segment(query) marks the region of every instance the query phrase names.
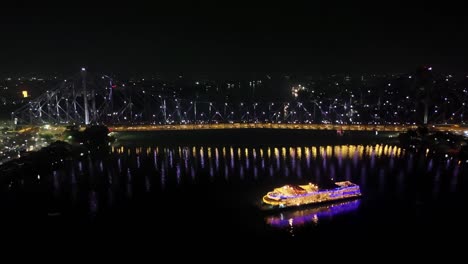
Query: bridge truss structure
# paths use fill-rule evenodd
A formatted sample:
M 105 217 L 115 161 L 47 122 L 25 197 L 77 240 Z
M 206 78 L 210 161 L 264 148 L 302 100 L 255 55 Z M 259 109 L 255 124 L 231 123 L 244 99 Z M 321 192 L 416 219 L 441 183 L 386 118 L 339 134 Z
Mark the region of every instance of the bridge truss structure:
M 367 108 L 357 105 L 354 109 L 349 102 L 338 101 L 337 99 L 326 102 L 310 100 L 303 102 L 294 101 L 288 102 L 228 102 L 191 100 L 170 95 L 165 95 L 159 91 L 131 85 L 126 86 L 107 75 L 92 75 L 83 68 L 80 73 L 62 82 L 54 88 L 33 99 L 12 113 L 12 119 L 16 125 L 76 125 L 87 124 L 125 125 L 209 124 L 224 123 L 266 123 L 295 124 L 359 124 L 361 109 L 374 109 L 374 112 L 368 112 L 368 124 L 415 124 L 419 112 L 410 113 L 405 115 L 395 110 L 389 112 L 395 112 L 394 117 L 381 118 L 379 114 L 380 106 L 372 105 Z M 425 110 L 424 120 L 425 124 L 429 120 L 432 124 L 465 123 L 468 100 L 468 95 L 465 91 L 464 95 L 451 96 L 460 101 L 460 108 L 451 114 L 442 112 L 428 116 Z
M 79 74 L 62 82 L 56 87 L 35 98 L 12 113 L 13 122 L 18 125 L 36 125 L 53 124 L 57 125 L 90 124 L 130 124 L 196 124 L 219 123 L 311 123 L 324 119 L 326 113 L 315 100 L 307 103 L 295 102 L 258 102 L 244 103 L 198 101 L 178 98 L 173 96 L 158 95 L 145 89 L 119 85 L 108 75 L 92 76 L 83 68 Z

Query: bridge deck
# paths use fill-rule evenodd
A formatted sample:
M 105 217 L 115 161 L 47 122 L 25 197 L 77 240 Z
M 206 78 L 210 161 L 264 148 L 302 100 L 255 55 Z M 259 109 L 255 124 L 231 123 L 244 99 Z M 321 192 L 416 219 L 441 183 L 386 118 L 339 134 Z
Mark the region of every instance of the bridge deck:
M 204 124 L 160 125 L 144 125 L 122 126 L 110 126 L 111 130 L 116 132 L 133 131 L 142 131 L 187 130 L 209 130 L 232 129 L 281 129 L 314 130 L 332 130 L 355 131 L 392 131 L 399 132 L 406 131 L 409 129 L 416 129 L 417 125 L 347 125 L 325 124 L 288 124 L 266 123 L 237 123 L 227 124 L 223 123 L 221 124 Z M 441 131 L 448 131 L 461 133 L 468 131 L 468 127 L 456 125 L 435 125 L 430 128 Z

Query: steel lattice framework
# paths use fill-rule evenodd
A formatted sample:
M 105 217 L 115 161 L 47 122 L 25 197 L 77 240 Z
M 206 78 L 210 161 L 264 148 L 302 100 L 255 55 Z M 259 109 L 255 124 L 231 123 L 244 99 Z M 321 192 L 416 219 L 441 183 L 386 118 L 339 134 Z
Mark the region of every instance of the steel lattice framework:
M 49 90 L 12 113 L 14 123 L 20 125 L 34 125 L 53 124 L 60 125 L 83 124 L 130 125 L 139 124 L 143 125 L 162 124 L 202 124 L 225 123 L 300 123 L 304 124 L 319 123 L 349 124 L 353 122 L 359 121 L 359 112 L 354 109 L 366 110 L 366 105 L 357 105 L 353 108 L 350 101 L 346 102 L 336 100 L 329 100 L 325 102 L 310 100 L 306 102 L 214 102 L 189 100 L 161 94 L 157 91 L 152 91 L 136 86 L 126 86 L 115 81 L 108 75 L 93 76 L 83 68 L 81 72 L 69 79 L 65 80 L 53 89 Z M 451 96 L 460 102 L 460 108 L 453 113 L 449 117 L 459 118 L 453 120 L 464 124 L 468 93 L 461 95 Z M 380 109 L 380 99 L 376 105 L 367 105 L 368 109 L 374 109 L 370 114 L 373 119 L 371 124 L 382 124 L 395 122 L 395 118 L 387 120 L 378 116 Z M 432 123 L 447 123 L 447 117 L 444 112 L 427 116 L 427 110 L 423 118 L 426 123 L 428 119 Z M 415 111 L 400 116 L 397 121 L 401 125 L 409 121 L 414 122 L 420 113 Z
M 168 124 L 221 123 L 261 123 L 265 122 L 284 123 L 312 123 L 318 119 L 322 120 L 326 114 L 317 103 L 313 101 L 308 103 L 292 102 L 265 102 L 241 103 L 194 101 L 167 96 L 158 95 L 138 88 L 115 85 L 114 80 L 106 75 L 97 77 L 92 76 L 82 69 L 81 73 L 68 80 L 64 81 L 54 89 L 49 90 L 12 113 L 12 117 L 16 124 L 29 124 L 33 125 L 52 124 L 90 124 L 94 123 L 113 124 Z

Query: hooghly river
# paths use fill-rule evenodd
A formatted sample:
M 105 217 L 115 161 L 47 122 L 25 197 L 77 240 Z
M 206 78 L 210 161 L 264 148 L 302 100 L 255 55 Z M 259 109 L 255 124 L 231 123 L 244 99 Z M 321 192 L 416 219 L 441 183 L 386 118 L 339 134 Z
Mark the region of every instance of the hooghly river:
M 409 152 L 390 144 L 297 144 L 291 145 L 245 144 L 241 146 L 225 144 L 169 144 L 145 142 L 111 146 L 109 155 L 89 156 L 79 160 L 69 160 L 61 167 L 46 175 L 39 175 L 35 180 L 11 182 L 8 190 L 3 190 L 1 203 L 5 221 L 28 226 L 32 223 L 57 231 L 80 233 L 84 229 L 91 233 L 105 234 L 148 235 L 154 241 L 164 241 L 175 238 L 185 241 L 196 241 L 201 237 L 214 243 L 240 239 L 259 242 L 278 243 L 301 241 L 338 241 L 403 239 L 407 241 L 429 241 L 442 238 L 451 239 L 466 233 L 463 209 L 468 207 L 467 164 L 455 159 L 434 159 L 423 152 Z M 360 185 L 363 197 L 359 199 L 284 211 L 261 212 L 258 206 L 263 195 L 274 188 L 287 184 L 322 183 L 347 180 Z

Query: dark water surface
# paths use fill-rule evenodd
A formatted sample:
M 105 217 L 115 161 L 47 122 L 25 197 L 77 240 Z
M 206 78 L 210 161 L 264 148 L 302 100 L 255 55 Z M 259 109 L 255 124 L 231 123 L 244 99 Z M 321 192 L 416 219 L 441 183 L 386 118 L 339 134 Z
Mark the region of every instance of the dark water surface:
M 436 242 L 465 238 L 467 217 L 464 212 L 468 206 L 467 164 L 454 159 L 437 160 L 427 156 L 425 152 L 407 152 L 394 145 L 278 145 L 274 146 L 196 145 L 166 146 L 162 144 L 139 143 L 112 147 L 110 156 L 89 156 L 81 160 L 67 161 L 63 167 L 34 181 L 14 181 L 2 195 L 3 218 L 10 226 L 35 229 L 73 236 L 79 235 L 99 238 L 119 239 L 130 236 L 136 239 L 141 236 L 148 238 L 153 242 L 179 241 L 196 245 L 200 239 L 219 245 L 237 240 L 258 243 L 328 242 L 335 246 L 357 240 L 376 241 L 390 240 Z M 276 187 L 291 183 L 301 184 L 311 182 L 321 184 L 331 181 L 348 180 L 361 185 L 362 199 L 278 212 L 263 212 L 258 209 L 258 204 L 265 193 Z

